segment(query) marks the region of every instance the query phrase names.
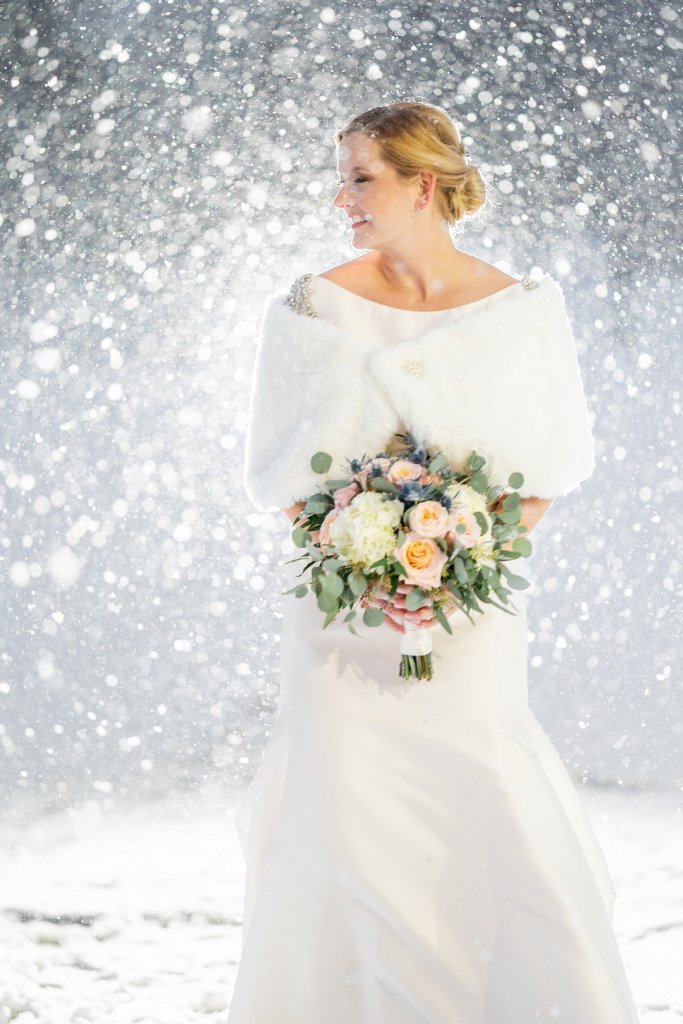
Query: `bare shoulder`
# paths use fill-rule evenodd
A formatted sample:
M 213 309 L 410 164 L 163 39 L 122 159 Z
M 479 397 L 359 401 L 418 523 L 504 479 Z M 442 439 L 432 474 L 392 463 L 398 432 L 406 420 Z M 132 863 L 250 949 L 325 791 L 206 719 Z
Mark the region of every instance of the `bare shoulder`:
M 521 280 L 504 272 L 483 260 L 468 254 L 463 254 L 465 261 L 463 265 L 464 276 L 468 283 L 469 288 L 473 291 L 495 291 L 513 284 Z

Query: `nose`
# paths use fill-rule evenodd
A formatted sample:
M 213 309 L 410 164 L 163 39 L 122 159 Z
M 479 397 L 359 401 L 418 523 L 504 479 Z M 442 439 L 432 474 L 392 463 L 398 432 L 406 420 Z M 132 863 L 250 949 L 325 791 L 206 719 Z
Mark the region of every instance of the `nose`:
M 333 205 L 339 208 L 343 208 L 349 205 L 349 197 L 345 186 L 339 184 L 338 189 L 333 201 Z

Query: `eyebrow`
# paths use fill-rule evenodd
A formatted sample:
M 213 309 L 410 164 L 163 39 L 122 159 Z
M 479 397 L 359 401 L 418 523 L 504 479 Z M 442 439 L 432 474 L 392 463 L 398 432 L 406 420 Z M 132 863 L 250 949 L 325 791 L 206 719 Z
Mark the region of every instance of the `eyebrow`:
M 351 174 L 355 171 L 364 171 L 363 167 L 357 165 L 351 168 Z M 341 173 L 337 169 L 337 174 Z

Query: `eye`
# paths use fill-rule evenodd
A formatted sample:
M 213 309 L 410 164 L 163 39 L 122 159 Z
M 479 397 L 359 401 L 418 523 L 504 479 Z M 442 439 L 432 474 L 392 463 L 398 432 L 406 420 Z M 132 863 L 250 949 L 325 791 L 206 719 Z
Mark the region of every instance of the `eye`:
M 367 178 L 363 177 L 358 177 L 354 179 L 354 183 L 359 182 L 364 182 L 368 180 Z M 338 187 L 341 187 L 343 184 L 343 180 L 338 178 L 337 183 Z

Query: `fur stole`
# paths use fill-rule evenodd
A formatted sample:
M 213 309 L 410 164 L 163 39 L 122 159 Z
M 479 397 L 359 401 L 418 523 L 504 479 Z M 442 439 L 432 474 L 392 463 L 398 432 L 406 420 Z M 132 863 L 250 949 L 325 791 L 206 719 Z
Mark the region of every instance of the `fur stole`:
M 408 428 L 418 441 L 442 450 L 454 466 L 462 468 L 473 448 L 485 457 L 490 482 L 505 486 L 510 472 L 521 471 L 525 477 L 519 495 L 551 498 L 568 493 L 592 474 L 595 462 L 591 428 L 574 341 L 560 285 L 546 273 L 531 287 L 510 286 L 508 294 L 432 327 L 413 338 L 388 345 L 370 342 L 325 320 L 296 312 L 281 293 L 268 299 L 262 317 L 251 392 L 243 480 L 248 497 L 259 510 L 287 507 L 317 491 L 324 480 L 348 475 L 348 459 L 385 451 L 394 432 Z M 327 451 L 334 459 L 328 474 L 316 475 L 310 467 L 310 457 L 318 450 Z

